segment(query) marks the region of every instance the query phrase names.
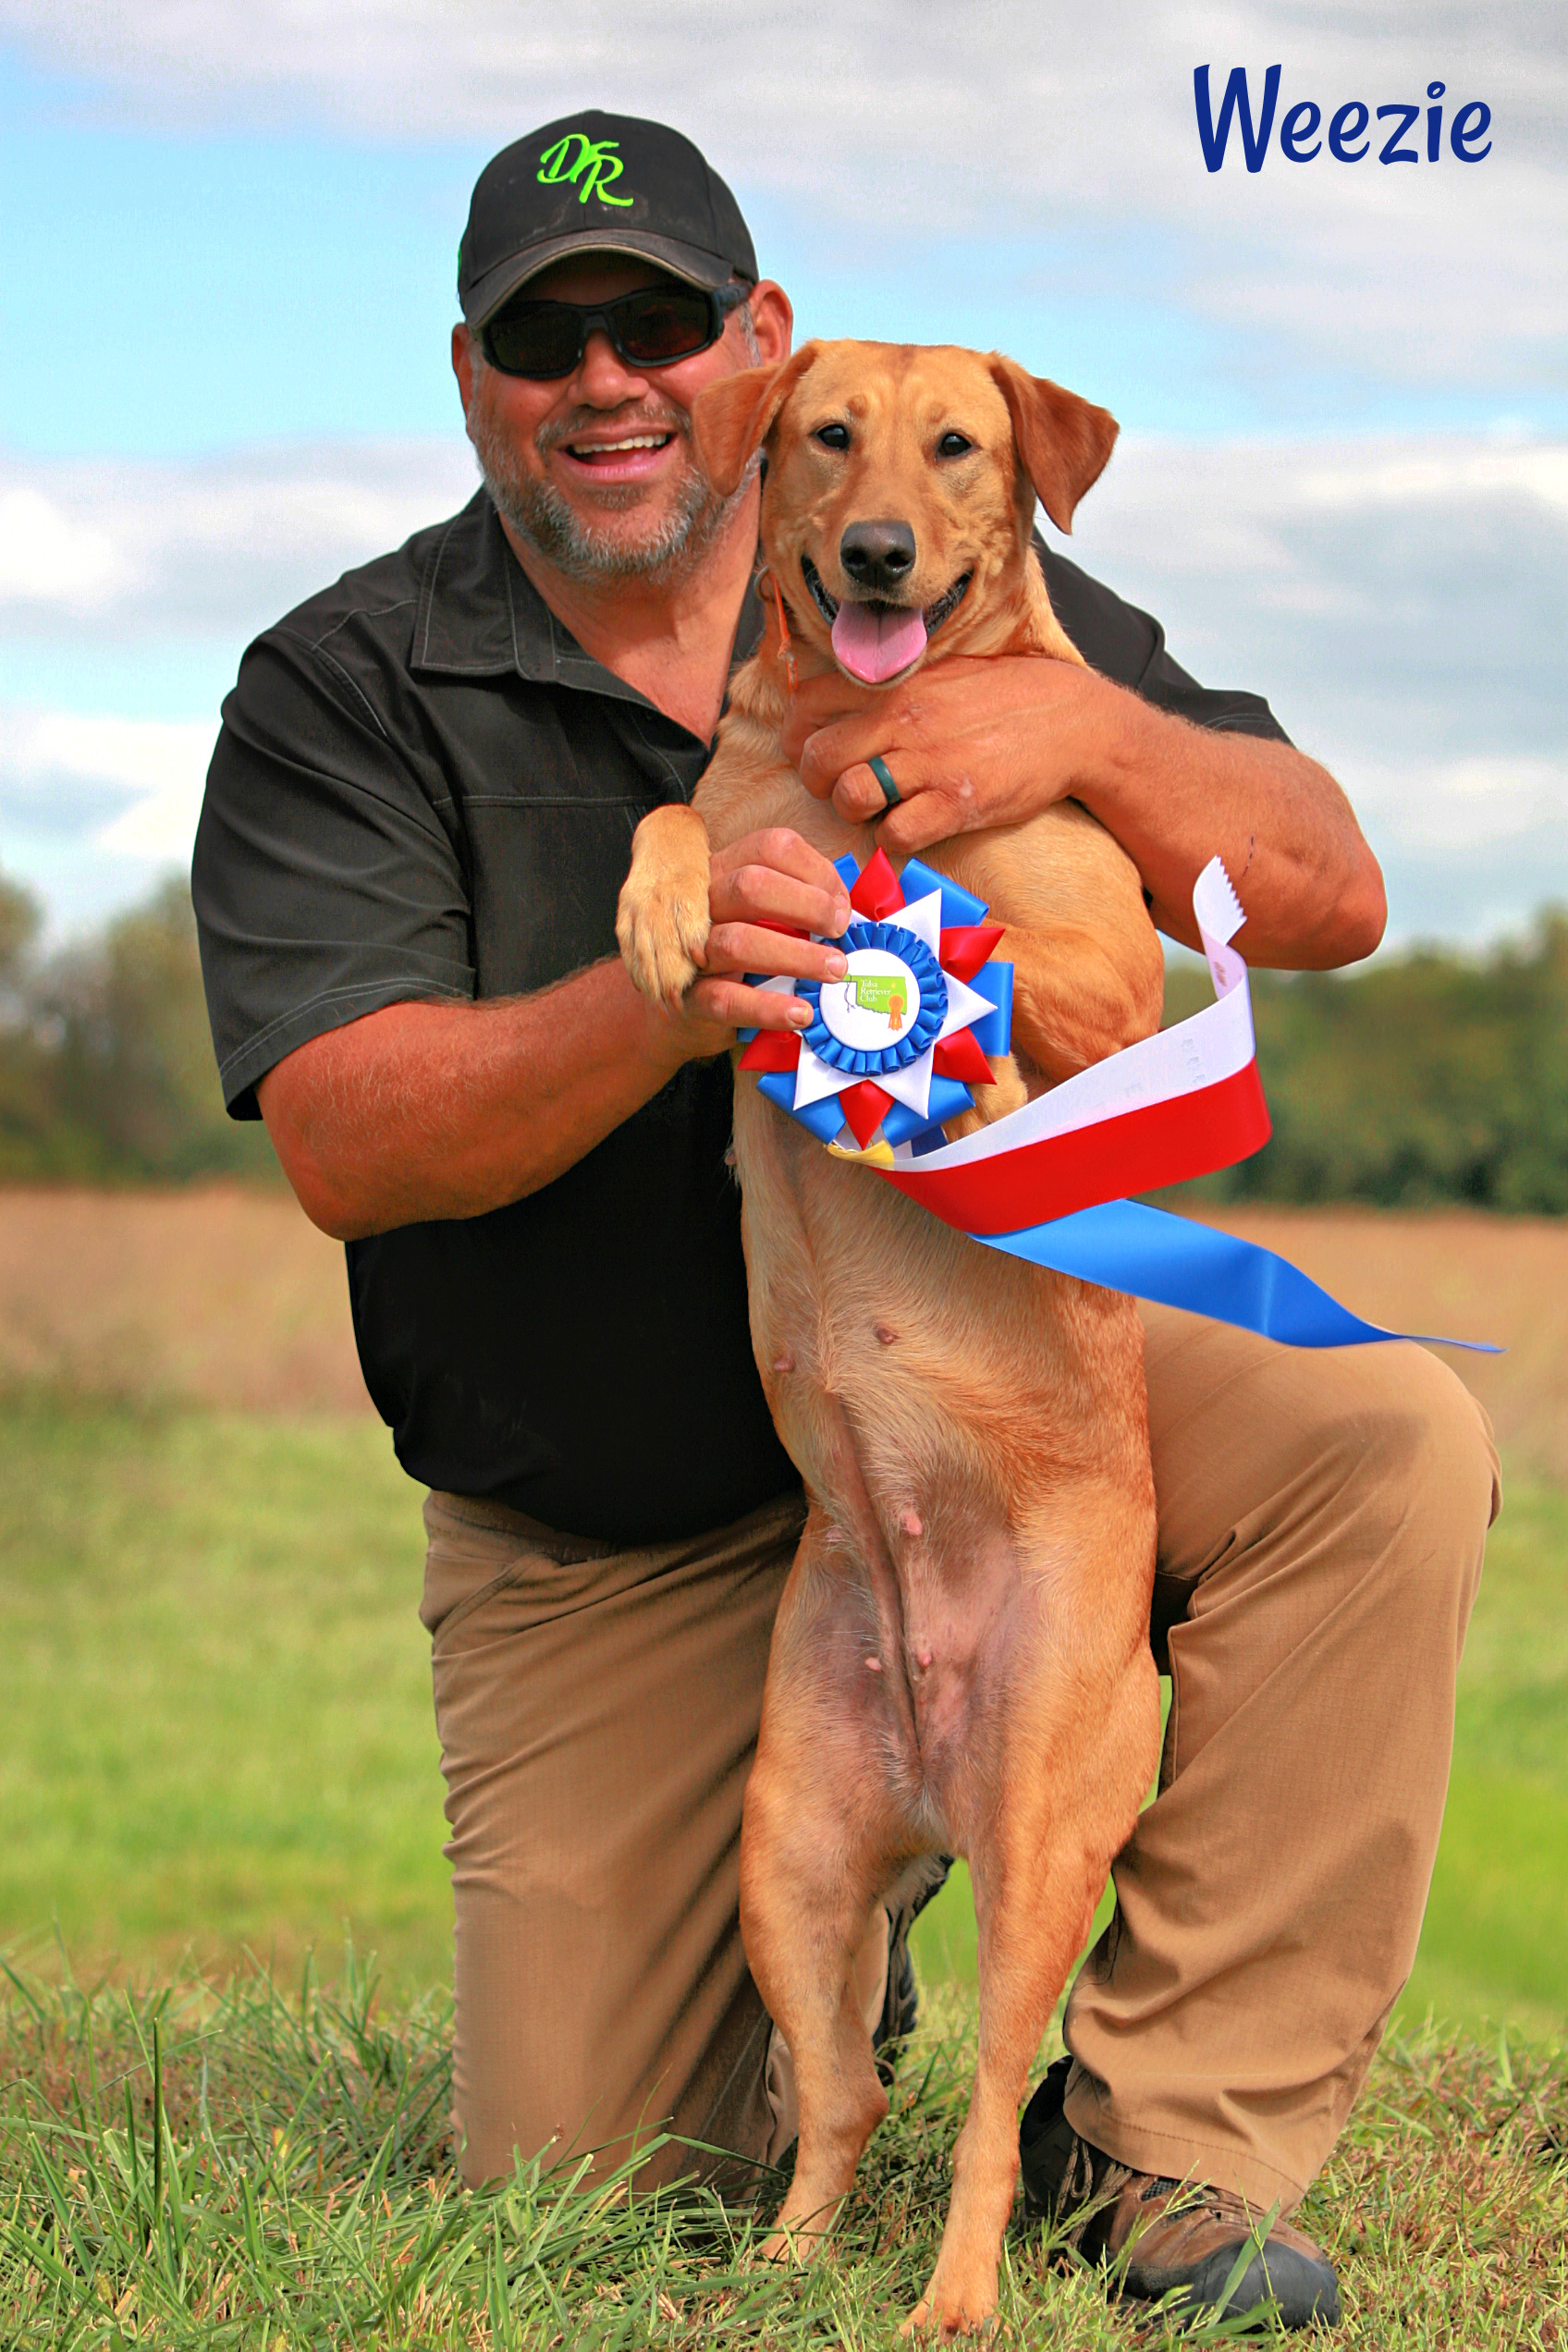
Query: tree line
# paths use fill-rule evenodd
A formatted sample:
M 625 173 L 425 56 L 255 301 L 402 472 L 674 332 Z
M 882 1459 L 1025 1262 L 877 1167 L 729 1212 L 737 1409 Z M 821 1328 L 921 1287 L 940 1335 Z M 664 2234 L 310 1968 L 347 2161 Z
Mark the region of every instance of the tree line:
M 1513 1214 L 1568 1213 L 1568 913 L 1547 909 L 1527 934 L 1476 958 L 1426 947 L 1341 974 L 1251 975 L 1260 1071 L 1273 1121 L 1273 1139 L 1249 1161 L 1178 1191 L 1185 1198 L 1313 1204 L 1357 1202 L 1388 1207 L 1458 1204 Z M 1206 974 L 1189 967 L 1167 974 L 1167 1023 L 1213 999 Z
M 1463 1204 L 1508 1213 L 1568 1214 L 1568 913 L 1544 912 L 1528 935 L 1476 958 L 1425 948 L 1341 974 L 1252 975 L 1260 1063 L 1274 1123 L 1273 1140 L 1249 1162 L 1172 1194 L 1170 1198 L 1404 1207 Z M 30 894 L 0 876 L 0 1182 L 175 1182 L 224 1174 L 280 1181 L 263 1128 L 227 1118 L 213 1062 L 189 890 L 178 878 L 85 942 L 50 955 L 40 952 L 41 911 Z M 1168 974 L 1166 1021 L 1175 1021 L 1212 999 L 1202 968 L 1176 967 Z
M 173 876 L 144 904 L 115 919 L 95 937 L 48 956 L 38 952 L 42 912 L 32 895 L 0 875 L 0 1182 L 174 1182 L 223 1174 L 282 1181 L 263 1127 L 228 1120 L 219 1088 L 202 995 L 194 920 L 186 882 Z

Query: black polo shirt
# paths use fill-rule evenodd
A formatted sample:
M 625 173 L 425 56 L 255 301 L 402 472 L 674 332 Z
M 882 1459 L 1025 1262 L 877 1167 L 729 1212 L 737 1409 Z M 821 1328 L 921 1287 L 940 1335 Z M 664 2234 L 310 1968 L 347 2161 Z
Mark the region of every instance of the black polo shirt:
M 395 1000 L 523 995 L 615 952 L 614 916 L 636 823 L 655 805 L 689 798 L 711 750 L 583 652 L 539 598 L 508 548 L 484 491 L 459 514 L 313 597 L 251 646 L 225 706 L 197 839 L 192 880 L 210 1019 L 230 1115 L 256 1118 L 255 1081 L 304 1041 Z M 367 1384 L 408 1472 L 433 1487 L 505 1501 L 555 1527 L 626 1544 L 679 1537 L 724 1525 L 798 1482 L 769 1420 L 749 1345 L 737 1191 L 726 1169 L 731 1077 L 723 1059 L 688 1066 L 655 1098 L 548 1187 L 486 1216 L 416 1225 L 347 1245 L 353 1322 Z M 1042 550 L 1056 613 L 1090 663 L 1162 706 L 1207 725 L 1278 737 L 1282 733 L 1259 697 L 1204 691 L 1169 657 L 1159 626 L 1053 553 Z M 732 657 L 751 652 L 762 617 L 747 597 Z

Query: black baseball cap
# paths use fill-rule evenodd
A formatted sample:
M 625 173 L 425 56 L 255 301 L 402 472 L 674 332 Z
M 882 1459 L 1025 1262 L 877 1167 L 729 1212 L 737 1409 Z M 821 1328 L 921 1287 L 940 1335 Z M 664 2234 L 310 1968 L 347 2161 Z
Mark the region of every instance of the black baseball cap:
M 565 254 L 588 251 L 644 257 L 687 283 L 714 289 L 736 278 L 754 286 L 758 274 L 753 241 L 732 192 L 690 141 L 663 124 L 589 109 L 549 124 L 506 148 L 486 165 L 475 186 L 459 252 L 458 294 L 466 322 L 476 329 L 518 288 Z

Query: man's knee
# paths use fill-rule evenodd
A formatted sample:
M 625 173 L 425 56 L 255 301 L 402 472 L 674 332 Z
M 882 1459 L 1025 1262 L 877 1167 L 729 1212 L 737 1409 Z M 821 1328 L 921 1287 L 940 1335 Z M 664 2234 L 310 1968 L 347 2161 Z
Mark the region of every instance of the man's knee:
M 1500 1468 L 1489 1423 L 1483 1410 L 1445 1364 L 1415 1343 L 1365 1349 L 1356 1392 L 1326 1433 L 1341 1505 L 1369 1569 L 1411 1590 L 1427 1612 L 1452 1601 L 1463 1630 L 1478 1581 L 1485 1537 L 1501 1505 Z

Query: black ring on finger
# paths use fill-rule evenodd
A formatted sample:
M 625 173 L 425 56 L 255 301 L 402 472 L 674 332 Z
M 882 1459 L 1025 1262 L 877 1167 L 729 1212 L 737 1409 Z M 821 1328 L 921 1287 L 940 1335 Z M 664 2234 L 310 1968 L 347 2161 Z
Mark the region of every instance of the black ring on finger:
M 898 786 L 885 760 L 879 755 L 872 755 L 866 763 L 883 792 L 887 808 L 890 809 L 900 803 L 901 796 Z

